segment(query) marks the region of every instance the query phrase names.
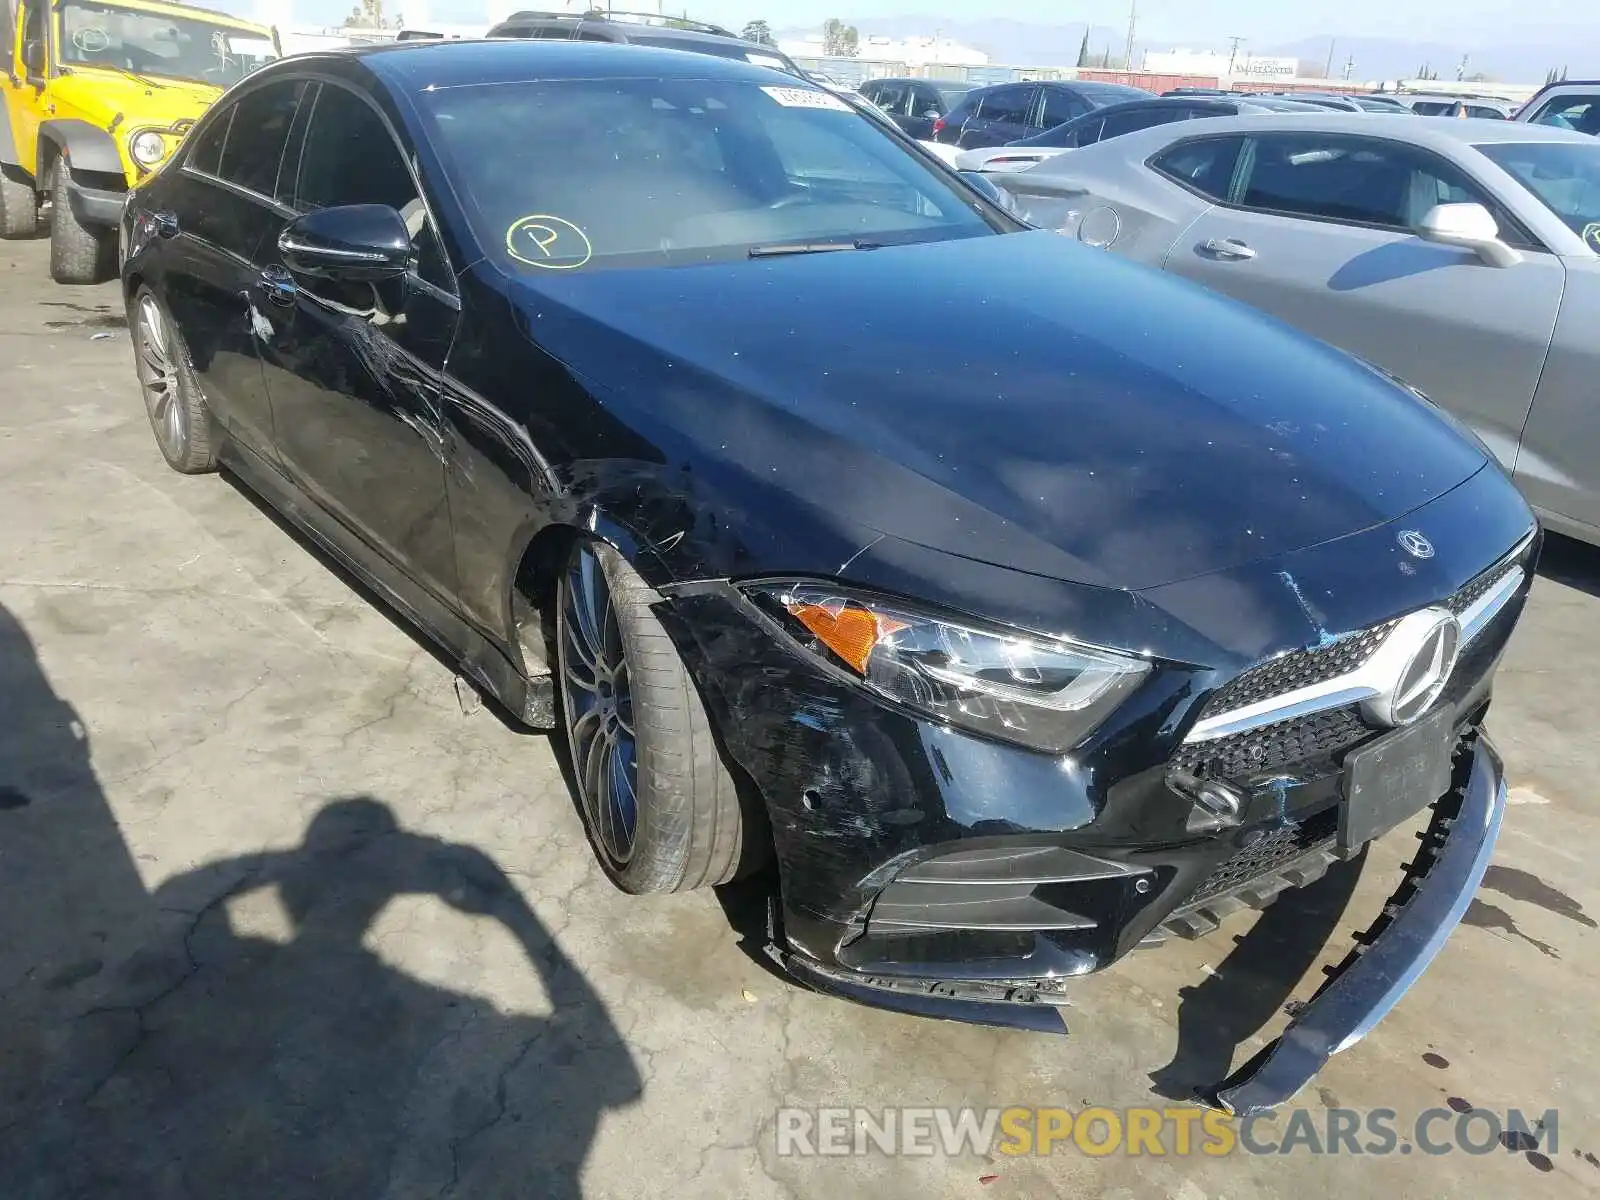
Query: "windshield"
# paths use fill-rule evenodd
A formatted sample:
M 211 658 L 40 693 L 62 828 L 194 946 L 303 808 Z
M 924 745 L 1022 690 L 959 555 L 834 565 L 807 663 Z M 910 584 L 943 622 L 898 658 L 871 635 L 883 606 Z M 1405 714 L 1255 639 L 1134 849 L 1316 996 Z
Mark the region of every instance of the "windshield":
M 1585 241 L 1591 249 L 1600 252 L 1600 147 L 1579 143 L 1550 142 L 1546 143 L 1494 143 L 1479 145 L 1477 149 L 1510 174 Z
M 982 235 L 1001 229 L 953 176 L 904 149 L 895 138 L 833 94 L 815 88 L 717 80 L 628 78 L 493 83 L 433 89 L 418 94 L 430 132 L 481 242 L 515 270 L 658 266 L 737 259 L 785 248 L 849 249 Z
M 140 75 L 208 83 L 225 88 L 277 55 L 270 40 L 250 32 L 213 23 L 198 17 L 176 17 L 79 0 L 67 0 L 59 6 L 61 26 L 59 57 L 63 64 L 106 68 Z

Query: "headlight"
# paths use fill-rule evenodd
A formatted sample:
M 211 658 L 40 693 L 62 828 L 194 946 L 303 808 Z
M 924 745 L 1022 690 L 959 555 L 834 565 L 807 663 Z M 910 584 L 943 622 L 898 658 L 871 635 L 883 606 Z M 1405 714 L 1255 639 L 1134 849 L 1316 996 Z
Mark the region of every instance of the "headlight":
M 809 582 L 746 584 L 744 591 L 781 619 L 796 641 L 808 650 L 857 676 L 866 687 L 892 700 L 956 726 L 1051 753 L 1062 753 L 1076 746 L 1135 689 L 1150 669 L 1149 662 L 1100 649 L 1022 633 L 983 629 L 918 612 L 902 603 L 853 594 L 831 585 Z
M 166 143 L 161 134 L 148 130 L 135 134 L 129 144 L 130 152 L 135 161 L 146 167 L 154 166 L 162 160 L 166 153 Z

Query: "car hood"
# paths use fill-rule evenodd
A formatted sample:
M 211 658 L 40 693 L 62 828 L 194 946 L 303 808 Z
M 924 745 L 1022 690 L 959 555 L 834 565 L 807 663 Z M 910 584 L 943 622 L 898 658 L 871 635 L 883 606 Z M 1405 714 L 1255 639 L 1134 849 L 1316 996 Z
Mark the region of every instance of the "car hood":
M 165 79 L 153 80 L 160 86 L 149 86 L 113 72 L 84 70 L 55 83 L 53 95 L 59 109 L 69 107 L 76 112 L 58 111 L 58 115 L 77 115 L 105 128 L 120 115 L 119 129 L 129 131 L 144 127 L 164 127 L 177 121 L 197 119 L 221 93 L 221 88 L 208 84 Z
M 1057 579 L 1128 589 L 1146 588 L 1301 549 L 1393 520 L 1448 491 L 1484 466 L 1485 456 L 1417 399 L 1346 355 L 1204 289 L 1043 231 L 919 245 L 678 268 L 547 272 L 514 280 L 510 297 L 531 337 L 585 379 L 616 419 L 659 449 L 680 477 L 715 481 L 715 500 L 734 512 L 794 505 L 794 522 L 817 515 L 963 557 Z M 755 566 L 784 570 L 781 520 Z

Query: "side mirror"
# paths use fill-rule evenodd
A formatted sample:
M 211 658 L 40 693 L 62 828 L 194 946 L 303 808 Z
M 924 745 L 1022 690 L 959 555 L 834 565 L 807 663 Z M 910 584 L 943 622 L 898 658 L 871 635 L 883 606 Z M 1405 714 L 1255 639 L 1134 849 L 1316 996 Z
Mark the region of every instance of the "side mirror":
M 409 231 L 399 213 L 389 206 L 365 204 L 334 207 L 311 212 L 291 221 L 281 232 L 276 243 L 286 265 L 292 274 L 349 282 L 373 283 L 404 276 L 414 256 Z
M 1496 219 L 1483 205 L 1475 203 L 1439 204 L 1426 213 L 1419 222 L 1415 232 L 1424 240 L 1474 251 L 1485 264 L 1498 268 L 1508 268 L 1522 262 L 1521 254 L 1501 240 Z
M 40 39 L 31 39 L 24 43 L 22 58 L 25 70 L 30 77 L 41 77 L 45 74 L 47 63 L 44 45 Z

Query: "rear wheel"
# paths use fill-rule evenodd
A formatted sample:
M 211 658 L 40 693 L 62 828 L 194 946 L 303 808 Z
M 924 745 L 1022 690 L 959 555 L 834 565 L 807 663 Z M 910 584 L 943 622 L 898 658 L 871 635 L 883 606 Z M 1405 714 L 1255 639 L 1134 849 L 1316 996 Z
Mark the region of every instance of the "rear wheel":
M 731 881 L 739 871 L 746 831 L 736 786 L 721 758 L 698 693 L 668 635 L 649 606 L 658 598 L 614 549 L 602 543 L 578 543 L 558 586 L 558 659 L 564 720 L 582 814 L 593 846 L 609 876 L 626 892 L 673 892 Z
M 157 444 L 169 465 L 181 473 L 197 475 L 216 468 L 215 445 L 216 437 L 211 415 L 195 381 L 182 340 L 156 295 L 147 287 L 141 287 L 130 306 L 129 319 L 136 356 L 136 367 L 148 415 Z
M 59 155 L 53 163 L 51 177 L 51 227 L 50 267 L 53 281 L 64 284 L 94 284 L 110 279 L 116 274 L 116 249 L 117 233 L 114 228 L 96 228 L 83 225 L 72 212 L 69 194 L 71 171 L 65 155 Z
M 14 178 L 7 172 L 11 169 L 0 165 L 0 238 L 12 240 L 35 237 L 38 231 L 38 198 L 30 180 Z

